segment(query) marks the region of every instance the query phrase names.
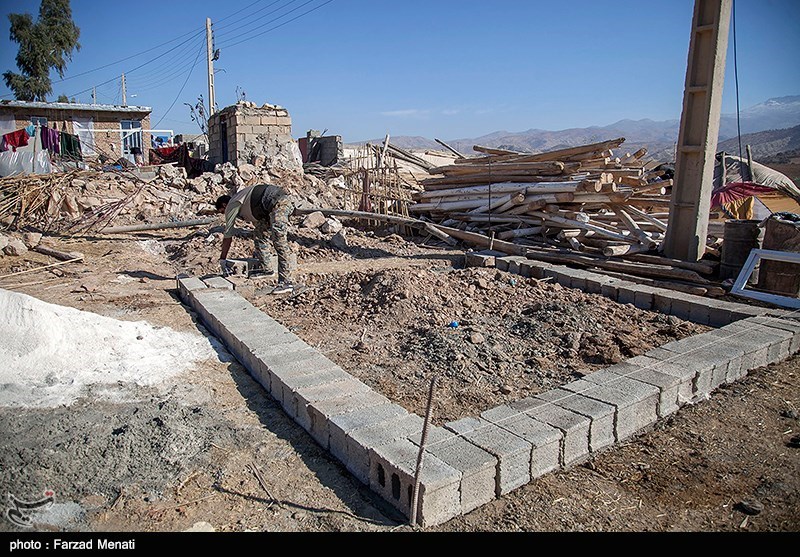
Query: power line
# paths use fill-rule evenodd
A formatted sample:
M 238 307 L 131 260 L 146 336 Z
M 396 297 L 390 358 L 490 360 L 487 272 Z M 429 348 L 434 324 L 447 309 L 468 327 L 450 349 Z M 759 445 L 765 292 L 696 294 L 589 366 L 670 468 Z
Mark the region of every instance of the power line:
M 167 51 L 130 70 L 125 71 L 124 73 L 129 74 L 140 69 L 145 66 L 169 54 L 171 52 Z M 75 94 L 69 96 L 76 96 L 91 90 L 95 86 L 103 85 L 111 82 L 118 78 L 115 77 L 106 81 L 92 86 Z M 194 36 L 180 44 L 184 44 L 190 41 L 206 31 L 204 30 L 199 33 L 196 33 Z
M 164 46 L 185 36 L 192 33 L 196 33 L 196 31 L 191 31 L 158 45 L 157 45 L 148 49 L 121 59 L 98 67 L 90 70 L 88 70 L 51 83 L 56 84 L 78 77 L 118 64 Z
M 224 21 L 237 14 L 257 4 L 264 0 L 256 0 L 256 1 L 233 13 L 217 21 L 220 22 Z M 240 19 L 236 21 L 241 21 L 241 19 Z M 230 24 L 235 23 L 234 21 Z M 256 13 L 258 12 L 253 12 Z
M 263 35 L 281 27 L 298 19 L 334 1 L 335 0 L 328 0 L 323 3 L 284 22 L 264 31 L 256 35 L 231 43 L 224 45 L 229 48 Z
M 181 88 L 173 101 L 170 106 L 164 114 L 159 120 L 153 127 L 157 129 L 159 125 L 164 118 L 171 110 L 174 106 L 178 99 L 182 93 L 192 74 L 194 69 L 196 66 L 202 52 L 203 52 L 203 48 L 200 48 L 189 73 Z
M 217 35 L 220 37 L 227 35 L 249 26 L 264 18 L 281 10 L 298 1 L 299 0 L 290 0 L 289 2 L 263 15 L 253 19 L 242 25 L 233 28 Z M 275 0 L 275 1 L 251 14 L 252 15 L 277 3 L 280 0 Z M 227 25 L 217 27 L 216 30 L 218 31 L 231 25 L 236 22 L 233 22 Z M 249 33 L 251 31 L 246 31 L 240 34 Z M 245 20 L 249 18 L 241 18 Z

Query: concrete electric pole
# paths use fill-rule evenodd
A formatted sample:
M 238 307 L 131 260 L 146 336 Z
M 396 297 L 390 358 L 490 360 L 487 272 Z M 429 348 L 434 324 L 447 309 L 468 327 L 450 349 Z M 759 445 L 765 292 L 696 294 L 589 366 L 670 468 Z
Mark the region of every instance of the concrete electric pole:
M 214 69 L 213 66 L 214 57 L 212 31 L 212 23 L 210 18 L 207 18 L 206 23 L 207 52 L 208 90 L 208 99 L 209 105 L 208 116 L 214 115 L 215 109 Z
M 124 72 L 121 76 L 121 82 L 122 102 L 122 106 L 127 106 L 126 82 L 125 78 L 125 75 Z
M 694 262 L 702 258 L 705 253 L 720 117 L 732 0 L 695 0 L 687 68 L 673 188 L 670 203 L 668 228 L 664 242 L 664 256 Z

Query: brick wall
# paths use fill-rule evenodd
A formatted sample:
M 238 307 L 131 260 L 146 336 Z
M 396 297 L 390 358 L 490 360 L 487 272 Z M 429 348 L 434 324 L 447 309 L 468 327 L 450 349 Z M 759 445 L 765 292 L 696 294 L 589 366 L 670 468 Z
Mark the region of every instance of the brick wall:
M 15 130 L 31 125 L 31 117 L 40 117 L 47 118 L 47 125 L 70 134 L 76 134 L 73 124 L 74 117 L 82 119 L 92 118 L 94 131 L 94 149 L 98 155 L 102 154 L 113 160 L 117 159 L 121 156 L 122 148 L 121 135 L 119 131 L 121 120 L 129 120 L 140 121 L 142 129 L 150 129 L 150 114 L 142 112 L 78 111 L 55 109 L 8 107 L 0 107 L 0 114 L 13 114 L 16 123 Z M 143 132 L 143 160 L 148 161 L 148 152 L 151 140 L 149 132 Z M 93 158 L 87 151 L 85 145 L 83 149 L 84 158 Z M 32 150 L 34 146 L 32 142 L 22 150 Z M 37 140 L 36 148 L 41 150 L 41 143 Z
M 291 119 L 286 108 L 267 104 L 261 107 L 249 102 L 239 102 L 216 113 L 209 118 L 209 160 L 216 165 L 228 161 L 237 166 L 247 163 L 254 163 L 253 152 L 258 150 L 258 146 L 265 143 L 265 137 L 291 137 Z M 223 153 L 223 129 L 227 140 L 227 150 Z

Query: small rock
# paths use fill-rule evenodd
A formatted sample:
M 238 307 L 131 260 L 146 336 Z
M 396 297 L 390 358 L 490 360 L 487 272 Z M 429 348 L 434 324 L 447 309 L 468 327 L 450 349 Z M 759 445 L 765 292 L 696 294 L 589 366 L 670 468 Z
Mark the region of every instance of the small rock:
M 781 417 L 792 419 L 800 419 L 800 415 L 799 413 L 792 409 L 785 409 L 780 412 Z
M 333 234 L 337 233 L 342 230 L 343 226 L 342 223 L 333 217 L 329 217 L 321 226 L 320 229 L 323 233 L 328 234 Z
M 8 241 L 9 241 L 8 237 L 1 234 L 0 235 L 0 250 L 2 250 L 8 245 Z
M 32 249 L 39 245 L 42 237 L 42 233 L 32 232 L 27 232 L 22 235 L 22 240 L 25 245 L 28 249 Z
M 676 327 L 681 324 L 681 320 L 680 319 L 672 315 L 668 315 L 667 320 L 668 324 L 672 327 Z
M 334 247 L 341 250 L 345 250 L 349 247 L 346 238 L 344 230 L 341 230 L 332 237 L 329 243 Z
M 302 223 L 303 227 L 312 229 L 316 229 L 326 222 L 326 218 L 322 212 L 317 211 L 307 215 L 304 219 Z
M 470 342 L 477 345 L 482 343 L 485 341 L 485 337 L 479 332 L 474 332 L 472 333 L 471 333 L 469 338 Z
M 209 523 L 204 521 L 200 521 L 193 524 L 190 528 L 183 530 L 185 532 L 216 532 L 215 528 Z
M 478 278 L 477 281 L 477 286 L 482 289 L 489 289 L 489 283 L 483 278 Z
M 86 181 L 78 179 L 73 179 L 71 183 L 72 187 L 77 188 L 81 188 L 85 186 L 86 186 Z
M 8 238 L 8 244 L 3 248 L 3 252 L 7 255 L 14 256 L 21 256 L 25 254 L 28 250 L 23 241 L 14 237 Z
M 306 517 L 305 513 L 300 512 L 296 512 L 292 514 L 292 519 L 293 519 L 299 522 L 302 522 Z
M 514 388 L 508 385 L 502 385 L 500 388 L 501 393 L 505 395 L 508 395 L 514 392 Z
M 764 508 L 763 504 L 759 501 L 755 499 L 747 499 L 739 502 L 735 507 L 738 510 L 746 514 L 751 515 L 757 515 L 761 513 Z

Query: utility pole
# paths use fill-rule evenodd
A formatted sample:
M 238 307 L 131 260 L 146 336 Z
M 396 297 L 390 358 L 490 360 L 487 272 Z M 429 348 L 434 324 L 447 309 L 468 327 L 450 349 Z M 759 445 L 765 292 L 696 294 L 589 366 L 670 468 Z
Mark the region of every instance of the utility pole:
M 684 92 L 683 106 L 677 151 L 675 172 L 670 205 L 668 226 L 664 242 L 664 253 L 667 257 L 693 262 L 702 258 L 706 250 L 709 215 L 719 128 L 730 19 L 733 0 L 695 0 Z
M 215 110 L 214 70 L 213 65 L 214 52 L 213 51 L 212 24 L 211 19 L 207 17 L 206 24 L 207 52 L 208 90 L 209 107 L 208 114 L 210 116 L 214 114 Z
M 121 80 L 122 102 L 122 106 L 127 106 L 126 84 L 125 75 L 126 74 L 122 73 Z
M 92 103 L 93 105 L 96 104 L 96 87 L 93 87 L 92 90 Z

